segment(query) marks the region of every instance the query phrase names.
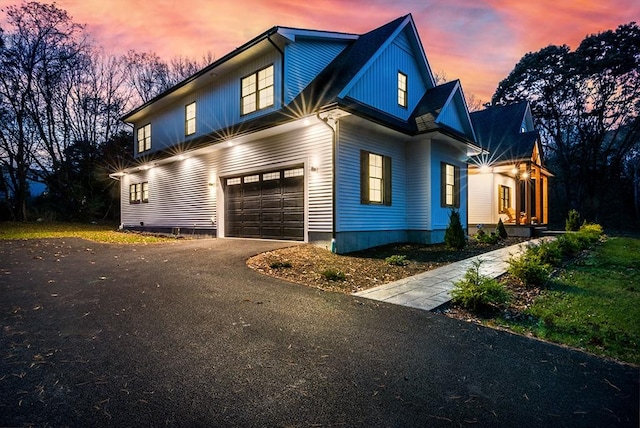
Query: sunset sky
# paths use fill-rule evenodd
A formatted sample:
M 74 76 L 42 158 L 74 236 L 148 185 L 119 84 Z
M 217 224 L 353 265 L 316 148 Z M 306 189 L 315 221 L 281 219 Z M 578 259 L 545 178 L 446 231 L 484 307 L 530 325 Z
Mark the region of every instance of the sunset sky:
M 550 44 L 568 44 L 573 50 L 586 35 L 614 28 L 621 24 L 640 20 L 640 1 L 635 0 L 388 0 L 76 0 L 58 0 L 57 5 L 68 12 L 75 22 L 85 24 L 95 40 L 109 53 L 121 54 L 130 49 L 155 52 L 166 60 L 178 55 L 201 58 L 209 50 L 217 59 L 274 25 L 356 33 L 363 33 L 407 13 L 412 13 L 432 69 L 438 73 L 444 73 L 449 80 L 461 79 L 464 91 L 486 101 L 490 99 L 499 81 L 505 78 L 524 53 L 538 50 Z M 17 4 L 18 0 L 0 0 L 0 8 Z

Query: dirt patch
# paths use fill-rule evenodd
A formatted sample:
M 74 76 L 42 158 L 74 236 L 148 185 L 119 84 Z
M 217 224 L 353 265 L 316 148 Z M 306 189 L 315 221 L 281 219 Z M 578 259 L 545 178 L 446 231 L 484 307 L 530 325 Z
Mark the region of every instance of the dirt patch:
M 462 250 L 449 250 L 444 245 L 392 244 L 345 255 L 334 254 L 327 250 L 307 244 L 272 251 L 260 254 L 249 259 L 246 264 L 251 268 L 262 273 L 297 283 L 322 289 L 328 291 L 347 293 L 353 293 L 411 276 L 457 261 L 507 246 L 514 245 L 525 240 L 518 238 L 509 238 L 494 245 L 471 242 Z M 401 266 L 391 264 L 384 259 L 391 256 L 404 256 L 405 264 Z M 335 279 L 337 276 L 344 279 Z

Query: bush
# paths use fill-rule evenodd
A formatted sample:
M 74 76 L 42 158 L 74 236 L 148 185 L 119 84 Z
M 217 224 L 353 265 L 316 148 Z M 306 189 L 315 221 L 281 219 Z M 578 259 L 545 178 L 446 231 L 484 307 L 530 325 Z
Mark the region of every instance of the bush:
M 404 266 L 408 263 L 405 255 L 392 255 L 386 258 L 385 257 L 385 262 L 389 264 L 390 265 L 400 266 Z
M 290 262 L 286 261 L 283 262 L 279 261 L 275 261 L 269 264 L 271 269 L 290 268 L 292 267 L 292 264 Z
M 454 283 L 454 287 L 451 292 L 453 302 L 469 309 L 475 310 L 481 307 L 504 307 L 510 302 L 511 296 L 506 287 L 495 279 L 482 275 L 479 271 L 483 260 L 476 260 L 461 280 Z
M 497 225 L 496 230 L 497 235 L 502 239 L 504 240 L 508 238 L 508 234 L 504 225 L 501 218 L 500 218 Z
M 323 271 L 322 270 L 321 275 L 325 277 L 325 279 L 332 281 L 343 281 L 347 278 L 346 277 L 344 273 L 340 271 L 332 269 L 327 269 Z
M 523 282 L 525 286 L 537 285 L 539 286 L 545 283 L 551 271 L 551 266 L 547 263 L 542 262 L 540 257 L 535 250 L 528 249 L 525 253 L 518 257 L 513 257 L 508 260 L 509 265 L 508 270 L 509 273 Z
M 449 224 L 445 232 L 445 243 L 448 248 L 459 250 L 464 248 L 466 244 L 466 239 L 464 231 L 461 223 L 460 216 L 459 212 L 453 208 L 449 216 Z
M 562 250 L 559 245 L 557 241 L 543 241 L 536 245 L 531 247 L 527 250 L 537 256 L 543 264 L 547 264 L 553 266 L 558 266 L 562 260 L 563 256 Z
M 494 245 L 498 243 L 500 241 L 500 237 L 494 232 L 493 232 L 486 234 L 481 229 L 475 237 L 478 242 L 490 245 Z
M 579 239 L 585 242 L 589 245 L 593 244 L 599 241 L 604 232 L 602 227 L 598 224 L 588 223 L 585 222 L 579 229 L 577 234 L 579 237 Z
M 580 215 L 578 211 L 574 209 L 573 209 L 568 212 L 568 216 L 565 222 L 565 230 L 568 231 L 578 231 L 580 227 Z
M 563 257 L 571 257 L 576 255 L 581 249 L 581 245 L 576 234 L 571 233 L 560 236 L 556 241 L 559 248 L 561 252 Z

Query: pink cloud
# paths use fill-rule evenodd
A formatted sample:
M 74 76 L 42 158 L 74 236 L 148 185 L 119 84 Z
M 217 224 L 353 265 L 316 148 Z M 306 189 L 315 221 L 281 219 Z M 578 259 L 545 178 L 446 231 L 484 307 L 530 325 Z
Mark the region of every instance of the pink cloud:
M 76 23 L 87 23 L 87 29 L 107 52 L 120 55 L 130 49 L 155 52 L 165 59 L 180 55 L 199 58 L 208 52 L 219 58 L 274 25 L 358 33 L 363 33 L 407 13 L 412 13 L 433 71 L 444 71 L 449 79 L 460 78 L 466 93 L 488 101 L 500 80 L 506 77 L 520 58 L 529 51 L 536 51 L 550 44 L 567 44 L 574 48 L 587 35 L 616 27 L 633 20 L 640 21 L 640 3 L 636 0 L 577 0 L 564 2 L 556 0 L 519 1 L 507 0 L 452 0 L 448 2 L 401 0 L 321 0 L 301 2 L 297 0 L 234 0 L 225 2 L 206 0 L 144 0 L 134 2 L 130 0 L 58 0 L 58 6 L 68 11 Z M 0 7 L 18 3 L 18 0 L 0 0 Z

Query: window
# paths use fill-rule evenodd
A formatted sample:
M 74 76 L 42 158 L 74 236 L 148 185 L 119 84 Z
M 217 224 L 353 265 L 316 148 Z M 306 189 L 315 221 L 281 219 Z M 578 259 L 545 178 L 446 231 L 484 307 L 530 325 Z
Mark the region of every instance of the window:
M 130 201 L 129 199 L 130 204 L 147 203 L 149 200 L 149 182 L 138 183 L 130 184 Z
M 390 157 L 364 151 L 361 151 L 361 204 L 374 204 L 391 205 L 391 192 L 392 188 L 391 183 L 391 159 Z
M 137 135 L 138 145 L 138 152 L 140 153 L 151 149 L 151 124 L 148 124 L 138 129 Z
M 503 213 L 507 211 L 508 207 L 509 209 L 511 205 L 510 198 L 510 187 L 499 185 L 499 213 Z
M 398 104 L 401 106 L 406 108 L 408 106 L 407 79 L 407 75 L 401 72 L 398 72 Z
M 270 106 L 274 104 L 274 66 L 271 65 L 246 77 L 241 80 L 241 114 L 247 114 Z
M 441 163 L 441 206 L 446 207 L 451 207 L 460 208 L 460 168 L 451 164 Z
M 197 103 L 193 102 L 185 106 L 185 135 L 193 135 L 196 131 L 196 104 Z

